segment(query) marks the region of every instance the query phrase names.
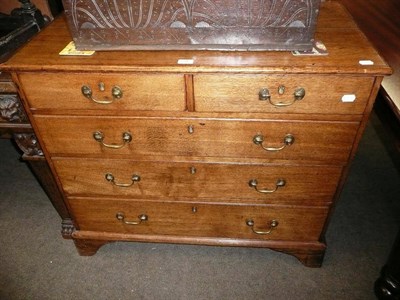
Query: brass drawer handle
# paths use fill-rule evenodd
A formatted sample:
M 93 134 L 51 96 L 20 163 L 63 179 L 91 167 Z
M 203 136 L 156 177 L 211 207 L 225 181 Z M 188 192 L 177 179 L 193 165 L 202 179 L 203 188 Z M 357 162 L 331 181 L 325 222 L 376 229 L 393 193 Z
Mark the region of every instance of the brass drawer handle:
M 105 100 L 98 100 L 93 97 L 93 93 L 91 88 L 87 85 L 83 85 L 81 89 L 82 94 L 87 98 L 96 103 L 101 104 L 110 104 L 114 102 L 114 100 L 117 100 L 122 98 L 123 94 L 122 90 L 120 87 L 116 86 L 112 87 L 111 91 L 112 99 L 108 101 L 108 98 L 105 98 Z M 104 84 L 99 84 L 99 88 L 102 92 L 104 89 Z
M 135 182 L 139 182 L 141 179 L 142 178 L 138 175 L 134 174 L 131 178 L 131 182 L 129 183 L 119 183 L 115 182 L 115 178 L 111 173 L 107 173 L 105 176 L 105 179 L 110 182 L 114 185 L 120 187 L 128 187 L 132 186 Z
M 264 136 L 260 134 L 253 136 L 253 143 L 257 145 L 260 145 L 264 150 L 269 151 L 279 151 L 284 149 L 284 148 L 293 144 L 295 140 L 294 136 L 291 134 L 286 134 L 283 140 L 283 145 L 280 147 L 267 147 L 263 145 L 264 140 Z
M 293 94 L 293 98 L 292 101 L 286 103 L 280 102 L 276 103 L 272 101 L 270 91 L 266 88 L 264 88 L 260 89 L 259 94 L 259 100 L 264 101 L 269 101 L 270 104 L 276 107 L 285 107 L 289 106 L 293 104 L 297 101 L 302 100 L 305 96 L 306 93 L 304 88 L 300 87 L 296 88 Z M 278 90 L 278 92 L 280 95 L 284 94 L 285 88 L 281 85 Z
M 116 215 L 116 217 L 117 219 L 125 224 L 130 225 L 138 225 L 148 220 L 148 216 L 144 214 L 139 215 L 138 217 L 138 221 L 129 221 L 125 220 L 125 216 L 123 212 L 118 212 Z
M 276 182 L 275 188 L 273 189 L 260 189 L 257 187 L 258 183 L 259 182 L 255 179 L 251 179 L 248 184 L 249 184 L 250 187 L 255 189 L 257 192 L 266 194 L 268 193 L 272 193 L 276 192 L 279 188 L 283 187 L 286 185 L 286 181 L 283 179 L 278 179 Z
M 269 229 L 266 231 L 258 230 L 254 229 L 254 225 L 255 225 L 254 221 L 252 219 L 248 219 L 247 221 L 246 219 L 246 225 L 250 227 L 251 227 L 252 231 L 257 234 L 262 235 L 266 235 L 271 233 L 279 224 L 280 223 L 276 220 L 271 220 L 269 224 Z
M 263 89 L 260 89 L 259 94 L 259 100 L 264 101 L 271 101 L 271 96 L 269 90 L 270 89 L 265 88 L 261 88 Z
M 117 149 L 119 149 L 130 143 L 132 140 L 132 135 L 128 132 L 123 132 L 122 137 L 122 139 L 123 143 L 118 145 L 119 144 L 110 144 L 104 143 L 104 135 L 102 132 L 98 131 L 97 131 L 93 133 L 93 137 L 96 141 L 100 143 L 104 146 L 108 148 Z

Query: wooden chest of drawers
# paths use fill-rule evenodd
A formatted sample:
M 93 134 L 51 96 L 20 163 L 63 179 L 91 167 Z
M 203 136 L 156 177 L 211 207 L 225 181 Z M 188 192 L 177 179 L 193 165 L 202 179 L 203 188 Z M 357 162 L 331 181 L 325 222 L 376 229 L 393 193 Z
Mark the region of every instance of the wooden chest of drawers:
M 72 237 L 81 255 L 93 255 L 101 245 L 113 241 L 138 241 L 266 247 L 294 255 L 308 266 L 320 266 L 325 252 L 324 232 L 365 126 L 383 75 L 390 74 L 390 69 L 360 32 L 340 5 L 334 2 L 325 2 L 322 7 L 317 36 L 327 47 L 329 55 L 313 56 L 296 56 L 289 52 L 138 51 L 134 52 L 99 52 L 87 57 L 64 57 L 57 54 L 70 40 L 63 18 L 57 20 L 2 67 L 12 72 L 30 119 L 61 190 L 74 223 Z

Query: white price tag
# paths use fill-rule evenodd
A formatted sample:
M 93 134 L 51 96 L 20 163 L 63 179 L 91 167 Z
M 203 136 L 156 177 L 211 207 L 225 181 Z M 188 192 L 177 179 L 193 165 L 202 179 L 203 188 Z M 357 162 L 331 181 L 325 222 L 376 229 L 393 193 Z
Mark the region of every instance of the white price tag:
M 359 63 L 361 65 L 366 66 L 370 65 L 374 65 L 374 62 L 371 60 L 360 60 Z
M 356 99 L 356 95 L 354 94 L 345 94 L 347 95 L 343 95 L 341 99 L 342 102 L 346 103 L 350 103 L 355 101 Z
M 190 65 L 194 63 L 194 59 L 178 59 L 177 63 L 180 64 L 188 64 Z

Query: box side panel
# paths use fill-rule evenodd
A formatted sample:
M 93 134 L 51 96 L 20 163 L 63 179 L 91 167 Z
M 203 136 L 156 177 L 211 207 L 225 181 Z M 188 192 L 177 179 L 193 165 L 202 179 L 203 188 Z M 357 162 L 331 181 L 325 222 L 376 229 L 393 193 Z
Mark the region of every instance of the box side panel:
M 302 1 L 298 0 L 286 1 L 269 0 L 265 1 L 250 0 L 244 1 L 222 0 L 152 0 L 148 1 L 132 0 L 118 2 L 110 0 L 102 1 L 76 0 L 64 0 L 64 5 L 71 32 L 78 49 L 159 49 L 213 49 L 246 50 L 290 50 L 311 48 L 317 18 L 320 4 L 320 0 L 310 0 Z

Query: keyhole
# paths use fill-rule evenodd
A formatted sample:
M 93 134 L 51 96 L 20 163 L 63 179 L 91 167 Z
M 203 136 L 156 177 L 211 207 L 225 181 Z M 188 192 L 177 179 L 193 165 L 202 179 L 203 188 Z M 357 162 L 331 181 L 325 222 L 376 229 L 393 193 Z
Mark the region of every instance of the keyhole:
M 278 93 L 279 95 L 283 95 L 285 92 L 285 86 L 284 85 L 280 85 L 278 88 Z
M 189 125 L 188 128 L 188 132 L 189 134 L 193 134 L 194 132 L 194 126 L 193 125 Z
M 102 82 L 101 81 L 98 85 L 99 90 L 103 92 L 104 90 L 105 92 L 105 84 Z

